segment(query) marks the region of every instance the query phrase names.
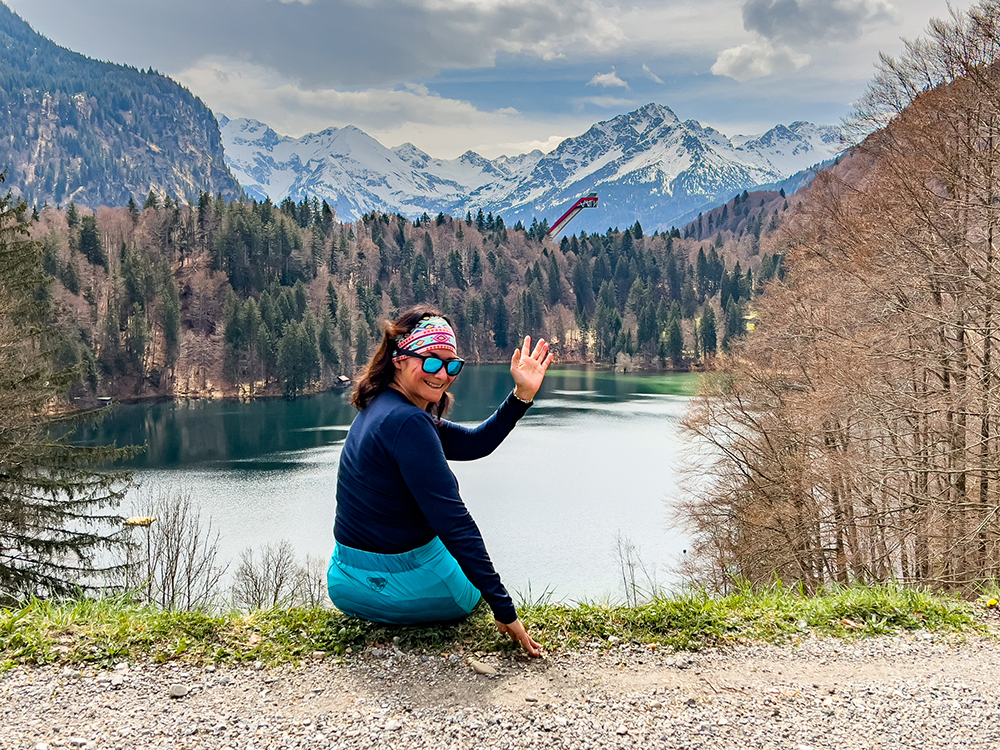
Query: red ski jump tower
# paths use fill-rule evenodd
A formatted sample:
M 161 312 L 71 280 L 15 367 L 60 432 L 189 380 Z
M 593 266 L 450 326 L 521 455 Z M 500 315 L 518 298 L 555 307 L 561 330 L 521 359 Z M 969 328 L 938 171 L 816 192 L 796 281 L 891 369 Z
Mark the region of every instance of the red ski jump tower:
M 597 206 L 598 202 L 597 194 L 592 192 L 578 199 L 567 212 L 555 222 L 548 232 L 548 237 L 553 238 L 560 233 L 577 214 L 585 208 L 592 208 Z

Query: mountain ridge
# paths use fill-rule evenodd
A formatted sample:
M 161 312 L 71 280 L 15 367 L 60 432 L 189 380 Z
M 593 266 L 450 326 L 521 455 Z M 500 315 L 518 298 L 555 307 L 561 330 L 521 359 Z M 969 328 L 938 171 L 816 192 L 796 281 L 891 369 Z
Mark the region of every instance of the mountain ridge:
M 650 229 L 666 229 L 697 213 L 758 185 L 776 184 L 832 157 L 840 135 L 839 128 L 800 121 L 775 126 L 762 134 L 729 136 L 692 120 L 681 121 L 669 107 L 653 102 L 630 112 L 596 123 L 580 136 L 568 138 L 547 154 L 537 151 L 490 160 L 471 150 L 452 160 L 435 158 L 408 142 L 389 149 L 355 126 L 327 129 L 298 139 L 280 135 L 258 120 L 220 118 L 227 162 L 251 197 L 277 201 L 315 196 L 327 200 L 342 217 L 353 220 L 372 210 L 415 216 L 425 213 L 459 215 L 480 210 L 503 216 L 507 223 L 555 218 L 578 196 L 595 189 L 602 198 L 598 208 L 584 212 L 574 221 L 573 230 L 602 231 L 607 227 L 632 225 L 637 220 Z
M 230 197 L 238 196 L 241 189 L 225 163 L 221 133 L 212 111 L 199 99 L 175 81 L 157 73 L 95 60 L 59 46 L 40 34 L 4 4 L 0 5 L 0 109 L 0 132 L 8 139 L 4 166 L 9 169 L 7 184 L 35 204 L 75 202 L 94 208 L 101 205 L 125 205 L 130 198 L 142 201 L 150 192 L 195 198 L 201 190 Z

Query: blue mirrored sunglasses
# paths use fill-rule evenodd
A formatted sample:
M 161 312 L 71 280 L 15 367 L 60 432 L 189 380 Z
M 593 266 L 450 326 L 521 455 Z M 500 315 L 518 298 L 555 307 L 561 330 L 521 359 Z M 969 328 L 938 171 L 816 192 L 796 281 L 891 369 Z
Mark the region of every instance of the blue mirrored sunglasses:
M 401 355 L 418 358 L 422 360 L 422 371 L 429 374 L 436 374 L 444 367 L 448 376 L 455 377 L 460 373 L 465 363 L 463 359 L 458 358 L 446 360 L 436 356 L 430 355 L 425 355 L 403 349 L 396 349 L 397 355 Z

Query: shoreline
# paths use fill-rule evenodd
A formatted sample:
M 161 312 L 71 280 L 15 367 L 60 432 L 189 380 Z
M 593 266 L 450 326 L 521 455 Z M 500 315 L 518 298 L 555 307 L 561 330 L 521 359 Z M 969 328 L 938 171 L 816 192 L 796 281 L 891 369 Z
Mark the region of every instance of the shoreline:
M 209 393 L 177 394 L 154 393 L 125 396 L 75 397 L 70 401 L 84 401 L 88 404 L 73 408 L 72 402 L 69 408 L 54 411 L 52 415 L 82 415 L 120 404 L 125 405 L 148 403 L 152 404 L 170 402 L 193 401 L 212 401 L 248 403 L 255 401 L 282 399 L 294 400 L 283 394 L 278 386 L 272 386 L 262 393 L 256 393 L 252 399 L 240 395 L 240 389 L 213 390 Z M 708 370 L 704 368 L 690 367 L 680 369 L 656 367 L 630 366 L 624 370 L 618 370 L 614 364 L 572 360 L 555 362 L 553 366 L 570 366 L 624 374 L 631 372 L 647 374 L 702 374 Z M 298 398 L 340 391 L 348 392 L 353 384 L 353 377 L 347 383 L 324 387 L 320 386 L 307 389 L 294 398 Z M 468 363 L 473 366 L 499 366 L 509 364 L 505 361 L 480 361 Z

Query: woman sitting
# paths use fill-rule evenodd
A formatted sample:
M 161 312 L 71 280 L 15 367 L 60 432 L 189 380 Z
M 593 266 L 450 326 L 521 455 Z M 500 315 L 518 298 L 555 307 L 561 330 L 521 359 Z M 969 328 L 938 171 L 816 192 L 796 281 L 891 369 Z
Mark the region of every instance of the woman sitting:
M 532 352 L 530 336 L 510 360 L 515 389 L 488 420 L 472 429 L 442 419 L 453 398 L 447 391 L 465 364 L 457 355 L 456 338 L 450 322 L 433 308 L 418 305 L 393 322 L 383 323 L 384 339 L 356 380 L 351 403 L 360 411 L 351 426 L 339 462 L 335 532 L 336 543 L 328 571 L 329 595 L 342 612 L 378 622 L 408 624 L 454 620 L 468 615 L 482 596 L 491 608 L 499 630 L 521 644 L 533 656 L 540 656 L 539 646 L 521 625 L 512 601 L 493 566 L 477 526 L 460 496 L 458 484 L 446 461 L 477 459 L 493 452 L 531 405 L 552 359 L 547 342 L 540 340 Z

